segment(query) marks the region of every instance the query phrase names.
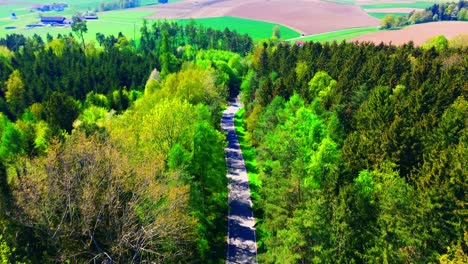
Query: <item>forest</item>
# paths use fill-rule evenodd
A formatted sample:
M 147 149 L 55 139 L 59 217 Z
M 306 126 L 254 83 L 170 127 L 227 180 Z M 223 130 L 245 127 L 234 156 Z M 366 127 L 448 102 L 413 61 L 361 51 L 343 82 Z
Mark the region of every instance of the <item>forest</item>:
M 252 42 L 251 38 L 226 30 L 222 32 L 203 28 L 190 24 L 183 28 L 176 24 L 162 22 L 143 29 L 144 36 L 137 47 L 124 36 L 100 36 L 100 46 L 89 43 L 84 46 L 72 35 L 52 37 L 43 40 L 39 37 L 25 38 L 20 35 L 10 35 L 0 40 L 0 139 L 0 187 L 0 259 L 5 262 L 45 263 L 130 262 L 146 263 L 213 262 L 224 258 L 227 208 L 227 185 L 224 154 L 225 138 L 219 130 L 220 113 L 231 91 L 238 90 L 244 73 L 247 68 L 239 52 L 238 44 L 248 50 Z M 193 41 L 193 45 L 182 44 L 196 39 L 209 41 L 210 34 L 216 35 L 217 43 Z
M 8 35 L 0 40 L 0 263 L 219 263 L 224 262 L 226 247 L 227 184 L 224 152 L 225 138 L 219 127 L 221 113 L 230 97 L 240 94 L 245 110 L 242 118 L 257 166 L 248 166 L 249 171 L 259 173 L 260 185 L 252 186 L 260 263 L 467 263 L 468 244 L 466 188 L 468 184 L 467 81 L 468 51 L 466 46 L 416 47 L 411 43 L 401 46 L 365 43 L 307 43 L 300 47 L 274 38 L 254 43 L 250 37 L 227 29 L 223 31 L 200 27 L 193 22 L 185 25 L 164 21 L 149 25 L 145 20 L 138 43 L 124 36 L 97 36 L 98 43 L 82 43 L 79 36 L 70 35 L 26 38 L 20 35 Z
M 260 220 L 257 229 L 261 263 L 466 263 L 468 246 L 466 189 L 468 176 L 467 126 L 468 118 L 467 48 L 446 48 L 439 51 L 433 48 L 414 47 L 412 43 L 401 46 L 347 43 L 343 42 L 330 44 L 308 43 L 302 47 L 265 43 L 253 52 L 251 69 L 241 85 L 246 112 L 245 119 L 246 134 L 254 149 L 261 186 L 256 186 L 255 214 Z

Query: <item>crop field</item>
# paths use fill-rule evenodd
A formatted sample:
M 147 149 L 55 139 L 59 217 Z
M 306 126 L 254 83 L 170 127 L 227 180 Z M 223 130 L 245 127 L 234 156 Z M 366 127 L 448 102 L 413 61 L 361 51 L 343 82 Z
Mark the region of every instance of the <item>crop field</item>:
M 185 23 L 186 19 L 193 18 L 198 23 L 206 27 L 212 27 L 218 29 L 230 28 L 241 33 L 248 33 L 255 39 L 271 38 L 273 26 L 279 25 L 283 39 L 298 37 L 300 33 L 313 34 L 329 32 L 351 27 L 365 27 L 378 25 L 378 19 L 367 15 L 359 6 L 353 5 L 355 1 L 341 0 L 343 1 L 297 0 L 294 5 L 287 4 L 283 1 L 273 0 L 266 2 L 259 0 L 214 1 L 210 0 L 189 0 L 169 1 L 171 4 L 146 6 L 154 1 L 142 0 L 142 7 L 120 11 L 99 12 L 99 21 L 88 21 L 88 32 L 85 36 L 88 41 L 94 39 L 97 32 L 107 35 L 121 32 L 130 38 L 139 37 L 139 31 L 143 18 L 150 20 L 159 19 L 175 19 Z M 0 4 L 4 5 L 0 14 L 1 27 L 0 34 L 19 33 L 29 36 L 35 34 L 44 36 L 48 33 L 52 35 L 70 33 L 70 28 L 56 28 L 50 27 L 29 29 L 25 29 L 24 25 L 39 22 L 39 13 L 29 11 L 36 4 L 45 2 L 41 0 L 7 1 L 0 0 Z M 83 0 L 71 3 L 69 8 L 62 12 L 52 12 L 42 13 L 48 16 L 60 15 L 69 18 L 77 11 L 96 10 L 101 2 L 109 2 L 114 0 Z M 19 19 L 15 21 L 8 17 L 13 10 Z M 15 30 L 6 30 L 5 26 L 17 26 Z M 33 3 L 28 5 L 24 2 Z M 314 19 L 303 19 L 305 17 Z
M 242 0 L 230 1 L 208 0 L 188 0 L 170 5 L 159 5 L 146 7 L 142 7 L 142 9 L 155 11 L 151 18 L 165 18 L 169 19 L 184 18 L 201 18 L 230 16 L 270 22 L 283 25 L 305 34 L 314 34 L 321 33 L 353 27 L 357 27 L 378 26 L 379 20 L 370 16 L 357 5 L 345 5 L 341 0 L 340 3 L 315 0 L 298 0 L 291 2 L 276 0 L 264 1 L 266 0 Z
M 335 41 L 339 42 L 344 40 L 348 40 L 364 34 L 366 34 L 379 31 L 377 27 L 363 27 L 361 28 L 355 28 L 340 30 L 324 33 L 307 36 L 299 38 L 291 39 L 291 41 L 304 41 L 325 42 L 330 42 Z
M 404 16 L 413 9 L 421 9 L 441 1 L 408 1 L 401 3 L 383 0 L 379 1 L 365 0 L 297 0 L 292 4 L 277 0 L 240 0 L 232 1 L 210 0 L 174 0 L 164 5 L 148 5 L 156 2 L 152 0 L 141 0 L 142 7 L 123 10 L 117 10 L 98 13 L 99 20 L 88 21 L 88 31 L 85 35 L 86 41 L 95 40 L 96 33 L 101 33 L 105 35 L 116 35 L 120 32 L 129 38 L 139 38 L 143 19 L 147 19 L 150 24 L 155 20 L 161 19 L 176 20 L 183 24 L 187 23 L 193 18 L 197 24 L 218 29 L 228 28 L 243 34 L 248 34 L 254 39 L 263 39 L 271 37 L 273 26 L 279 25 L 282 39 L 293 39 L 303 41 L 339 41 L 352 39 L 361 35 L 377 32 L 378 21 L 386 15 Z M 25 25 L 39 22 L 41 12 L 30 12 L 31 8 L 40 3 L 44 0 L 16 0 L 12 1 L 0 0 L 0 36 L 13 33 L 18 33 L 30 36 L 37 34 L 45 37 L 48 33 L 52 35 L 71 33 L 70 27 L 49 27 L 26 29 Z M 77 11 L 94 10 L 99 7 L 101 2 L 110 2 L 115 0 L 83 0 L 70 3 L 70 7 L 61 12 L 44 12 L 43 15 L 52 16 L 60 15 L 69 18 Z M 10 19 L 11 12 L 15 12 L 18 17 L 17 21 Z M 5 29 L 13 26 L 17 29 Z M 309 36 L 303 37 L 298 37 L 302 34 Z
M 127 12 L 127 14 L 123 11 L 110 11 L 108 12 L 99 13 L 99 20 L 93 20 L 87 21 L 88 32 L 84 36 L 87 41 L 94 40 L 97 32 L 106 35 L 116 35 L 120 32 L 129 38 L 139 38 L 143 18 L 152 12 L 144 11 Z M 227 27 L 231 30 L 235 30 L 240 33 L 244 34 L 248 34 L 254 39 L 264 39 L 272 36 L 272 29 L 276 24 L 267 22 L 231 17 L 218 17 L 216 18 L 208 18 L 194 19 L 196 23 L 204 26 L 222 30 Z M 9 20 L 0 20 L 0 35 L 12 33 L 22 34 L 26 36 L 30 36 L 37 34 L 44 37 L 48 34 L 55 36 L 58 34 L 68 34 L 72 31 L 70 27 L 48 27 L 29 29 L 23 28 L 27 24 L 39 20 L 33 17 L 27 21 L 16 21 L 12 24 Z M 298 32 L 281 25 L 279 25 L 282 38 L 286 39 L 300 36 Z M 13 25 L 19 27 L 14 30 L 8 30 L 3 27 Z M 186 19 L 175 21 L 185 24 L 190 21 Z M 149 20 L 150 23 L 155 20 Z

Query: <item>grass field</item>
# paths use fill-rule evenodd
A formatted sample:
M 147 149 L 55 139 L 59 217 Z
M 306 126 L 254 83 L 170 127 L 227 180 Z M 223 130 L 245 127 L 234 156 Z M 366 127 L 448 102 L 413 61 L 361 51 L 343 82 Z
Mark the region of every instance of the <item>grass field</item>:
M 431 6 L 435 4 L 437 2 L 415 2 L 413 3 L 385 3 L 379 4 L 365 5 L 361 5 L 362 10 L 363 9 L 377 9 L 396 8 L 414 8 L 423 9 Z
M 148 11 L 125 9 L 127 10 L 118 10 L 98 13 L 99 20 L 92 20 L 87 22 L 88 32 L 84 35 L 87 41 L 94 40 L 97 32 L 101 33 L 105 35 L 117 35 L 120 31 L 129 38 L 139 38 L 140 34 L 140 28 L 144 18 L 152 13 L 152 11 Z M 266 22 L 233 17 L 218 17 L 216 18 L 209 18 L 195 19 L 196 23 L 204 26 L 222 30 L 227 27 L 240 33 L 244 34 L 248 34 L 254 39 L 262 39 L 271 37 L 273 27 L 277 24 Z M 35 34 L 45 37 L 48 33 L 54 36 L 58 34 L 69 34 L 71 31 L 70 27 L 61 28 L 49 27 L 29 29 L 25 29 L 24 26 L 31 23 L 35 23 L 39 21 L 39 13 L 27 11 L 27 14 L 19 15 L 19 19 L 15 20 L 9 19 L 9 12 L 4 12 L 4 17 L 0 19 L 0 36 L 15 33 L 31 36 Z M 299 33 L 287 27 L 279 25 L 281 34 L 283 39 L 298 37 Z M 74 12 L 68 11 L 63 12 L 47 12 L 47 15 L 52 16 L 61 15 L 70 18 Z M 17 26 L 16 30 L 6 30 L 4 26 Z M 183 24 L 189 23 L 190 20 L 177 20 Z M 151 25 L 151 20 L 148 21 Z
M 330 42 L 335 41 L 339 42 L 343 40 L 348 40 L 361 35 L 378 31 L 378 27 L 363 27 L 359 28 L 354 28 L 341 30 L 330 32 L 323 33 L 299 38 L 291 39 L 291 41 L 304 41 L 325 42 Z
M 368 12 L 369 15 L 379 19 L 383 19 L 386 15 L 391 14 L 395 16 L 396 17 L 401 16 L 405 16 L 405 17 L 409 14 L 403 13 L 380 13 L 372 12 Z
M 203 18 L 195 19 L 196 23 L 204 26 L 205 27 L 210 27 L 216 29 L 222 30 L 227 27 L 238 32 L 242 34 L 248 34 L 254 39 L 261 39 L 270 38 L 272 35 L 272 29 L 276 24 L 268 22 L 247 19 L 234 17 L 217 17 L 213 18 Z M 281 37 L 283 39 L 287 39 L 296 37 L 300 36 L 300 33 L 282 25 L 277 25 L 280 27 Z M 190 20 L 177 20 L 183 24 L 189 23 Z

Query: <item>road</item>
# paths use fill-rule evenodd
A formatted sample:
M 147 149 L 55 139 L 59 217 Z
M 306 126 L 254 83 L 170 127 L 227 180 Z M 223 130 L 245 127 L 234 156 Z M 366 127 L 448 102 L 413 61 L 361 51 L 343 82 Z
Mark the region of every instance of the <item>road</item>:
M 225 150 L 229 193 L 228 196 L 229 208 L 228 223 L 227 254 L 226 263 L 257 263 L 257 250 L 255 228 L 255 220 L 253 216 L 249 184 L 246 168 L 238 140 L 235 132 L 234 121 L 235 114 L 240 108 L 239 104 L 233 101 L 228 108 L 224 111 L 221 122 L 221 127 L 223 131 L 227 133 L 227 137 L 228 145 Z

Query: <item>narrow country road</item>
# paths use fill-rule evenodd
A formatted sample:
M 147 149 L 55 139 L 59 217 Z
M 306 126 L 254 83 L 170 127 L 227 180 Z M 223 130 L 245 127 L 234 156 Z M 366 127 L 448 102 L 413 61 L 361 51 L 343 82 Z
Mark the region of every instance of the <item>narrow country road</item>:
M 225 150 L 226 161 L 229 193 L 228 200 L 230 208 L 228 218 L 227 258 L 225 263 L 258 263 L 256 258 L 257 252 L 256 237 L 254 225 L 255 221 L 253 216 L 249 185 L 246 168 L 238 140 L 235 132 L 234 119 L 235 114 L 240 108 L 238 101 L 232 101 L 229 107 L 224 111 L 221 122 L 221 127 L 223 131 L 227 132 L 227 137 L 228 145 Z

